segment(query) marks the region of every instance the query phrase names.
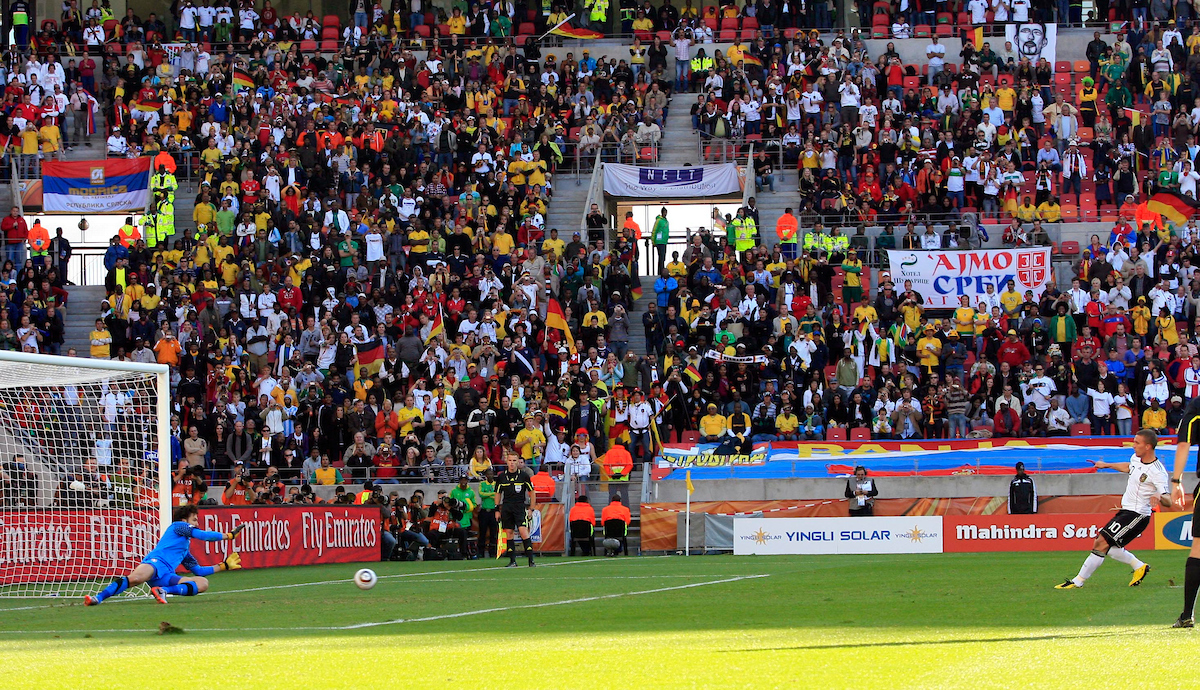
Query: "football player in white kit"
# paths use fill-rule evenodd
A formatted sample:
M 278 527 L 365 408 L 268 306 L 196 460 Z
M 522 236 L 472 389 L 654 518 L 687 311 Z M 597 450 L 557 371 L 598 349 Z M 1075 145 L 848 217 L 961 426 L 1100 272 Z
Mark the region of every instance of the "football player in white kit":
M 1170 476 L 1164 465 L 1156 457 L 1157 436 L 1153 430 L 1143 429 L 1135 435 L 1133 443 L 1134 454 L 1127 463 L 1109 463 L 1097 460 L 1094 464 L 1099 469 L 1109 468 L 1128 472 L 1127 486 L 1122 498 L 1121 508 L 1110 522 L 1099 532 L 1092 549 L 1076 577 L 1063 581 L 1055 589 L 1072 589 L 1082 587 L 1104 561 L 1105 556 L 1130 566 L 1133 572 L 1129 586 L 1138 586 L 1149 572 L 1150 567 L 1124 548 L 1144 531 L 1152 519 L 1152 503 L 1156 501 L 1163 507 L 1171 506 Z

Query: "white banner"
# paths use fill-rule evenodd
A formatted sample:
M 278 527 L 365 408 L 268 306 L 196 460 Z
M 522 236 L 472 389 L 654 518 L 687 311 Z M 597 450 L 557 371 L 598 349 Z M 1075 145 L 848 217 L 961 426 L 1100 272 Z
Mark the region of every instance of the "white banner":
M 1053 66 L 1056 59 L 1057 25 L 1052 23 L 1027 22 L 1007 23 L 1005 29 L 1005 40 L 1011 43 L 1016 50 L 1019 58 L 1028 58 L 1031 64 L 1036 64 L 1039 58 L 1044 58 Z
M 798 518 L 734 518 L 734 555 L 854 554 L 943 553 L 943 518 L 939 516 L 899 516 L 893 517 Z
M 662 198 L 699 197 L 741 194 L 742 185 L 736 164 L 727 164 L 678 168 L 652 168 L 615 164 L 604 164 L 604 191 L 612 196 Z
M 964 251 L 889 250 L 890 275 L 898 290 L 902 290 L 905 281 L 911 281 L 913 289 L 923 296 L 926 308 L 956 308 L 960 306 L 960 297 L 966 294 L 970 299 L 970 306 L 977 307 L 981 296 L 986 294 L 987 285 L 992 285 L 997 295 L 1005 291 L 1009 280 L 1015 283 L 1015 289 L 1023 298 L 1026 290 L 1032 291 L 1035 299 L 1039 299 L 1051 278 L 1050 247 L 1034 247 L 1017 249 Z

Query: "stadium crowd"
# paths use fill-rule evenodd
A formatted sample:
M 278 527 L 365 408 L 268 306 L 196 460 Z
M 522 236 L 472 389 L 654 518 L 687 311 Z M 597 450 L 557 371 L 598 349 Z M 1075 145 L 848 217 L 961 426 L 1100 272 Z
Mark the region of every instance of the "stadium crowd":
M 1197 225 L 1168 223 L 1137 205 L 1155 192 L 1195 199 L 1195 71 L 1200 71 L 1200 34 L 1193 23 L 1131 23 L 1110 44 L 1099 34 L 1088 48 L 1090 72 L 1065 94 L 1054 67 L 967 42 L 956 59 L 929 40 L 927 71 L 902 64 L 893 46 L 872 59 L 860 33 L 775 32 L 770 1 L 719 10 L 742 29 L 726 52 L 700 53 L 715 36 L 695 9 L 634 11 L 631 30 L 655 32 L 620 57 L 543 53 L 543 43 L 512 40 L 513 6 L 443 16 L 358 3 L 350 23 L 278 15 L 271 7 L 214 5 L 181 3 L 173 25 L 184 44 L 166 49 L 161 19 L 92 17 L 41 30 L 28 59 L 15 47 L 5 61 L 11 154 L 46 155 L 92 119 L 104 120 L 110 156 L 154 156 L 155 182 L 172 229 L 123 227 L 105 257 L 107 293 L 89 356 L 171 364 L 179 500 L 194 500 L 202 477 L 227 483 L 227 503 L 281 500 L 309 485 L 479 479 L 512 452 L 544 482 L 555 475 L 624 479 L 663 442 L 702 438 L 744 448 L 751 440 L 1061 435 L 1084 423 L 1092 433 L 1131 433 L 1135 426 L 1169 429 L 1200 390 L 1200 362 L 1194 341 L 1200 282 L 1195 275 Z M 783 242 L 770 248 L 755 240 L 764 220 L 753 206 L 692 238 L 684 254 L 660 265 L 641 325 L 629 317 L 640 294 L 637 242 L 665 245 L 670 225 L 607 227 L 602 213 L 591 214 L 587 235 L 544 227 L 556 169 L 572 156 L 599 156 L 605 143 L 629 151 L 659 141 L 671 92 L 697 90 L 694 126 L 719 139 L 762 138 L 767 156 L 801 170 L 797 211 L 774 221 Z M 862 241 L 838 228 L 884 225 L 880 247 L 955 248 L 979 241 L 971 222 L 940 232 L 931 224 L 977 210 L 1008 223 L 1001 239 L 1011 246 L 1049 242 L 1044 225 L 1063 220 L 1063 193 L 1113 206 L 1113 231 L 1079 254 L 1070 291 L 1049 285 L 1040 300 L 1003 285 L 949 313 L 926 313 L 923 296 L 876 273 Z M 6 239 L 0 347 L 58 352 L 66 299 L 63 245 L 13 212 L 0 225 Z M 176 174 L 199 178 L 192 218 L 173 217 Z M 566 16 L 558 8 L 545 22 L 528 14 L 515 31 L 529 37 Z M 630 332 L 642 327 L 649 351 L 630 351 Z M 772 184 L 770 158 L 756 163 L 758 182 Z M 666 74 L 668 47 L 679 57 L 675 75 Z

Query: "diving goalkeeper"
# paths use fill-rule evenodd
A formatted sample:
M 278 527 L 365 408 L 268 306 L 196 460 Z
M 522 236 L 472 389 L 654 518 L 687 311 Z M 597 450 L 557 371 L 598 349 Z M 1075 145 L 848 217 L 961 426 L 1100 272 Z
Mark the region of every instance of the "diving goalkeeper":
M 240 569 L 240 557 L 235 551 L 215 566 L 201 566 L 189 552 L 190 540 L 194 538 L 206 541 L 233 540 L 246 525 L 240 524 L 230 532 L 222 533 L 197 529 L 198 521 L 198 508 L 194 505 L 175 507 L 172 517 L 173 521 L 156 546 L 127 576 L 116 578 L 101 592 L 84 598 L 85 605 L 93 606 L 134 586 L 149 582 L 151 593 L 159 603 L 166 604 L 165 594 L 193 596 L 208 590 L 207 576 L 215 572 Z M 175 573 L 181 565 L 195 576 L 180 576 Z

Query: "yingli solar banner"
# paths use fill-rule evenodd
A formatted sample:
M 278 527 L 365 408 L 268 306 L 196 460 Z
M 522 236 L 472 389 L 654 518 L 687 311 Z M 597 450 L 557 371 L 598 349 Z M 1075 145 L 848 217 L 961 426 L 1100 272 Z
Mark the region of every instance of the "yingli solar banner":
M 604 164 L 604 191 L 612 196 L 655 198 L 684 198 L 740 194 L 743 189 L 736 164 L 726 164 L 680 168 L 652 168 L 615 164 Z
M 43 209 L 47 212 L 88 213 L 111 213 L 144 211 L 150 200 L 151 159 L 147 156 L 134 159 L 115 159 L 92 161 L 58 162 L 47 161 L 43 163 Z

